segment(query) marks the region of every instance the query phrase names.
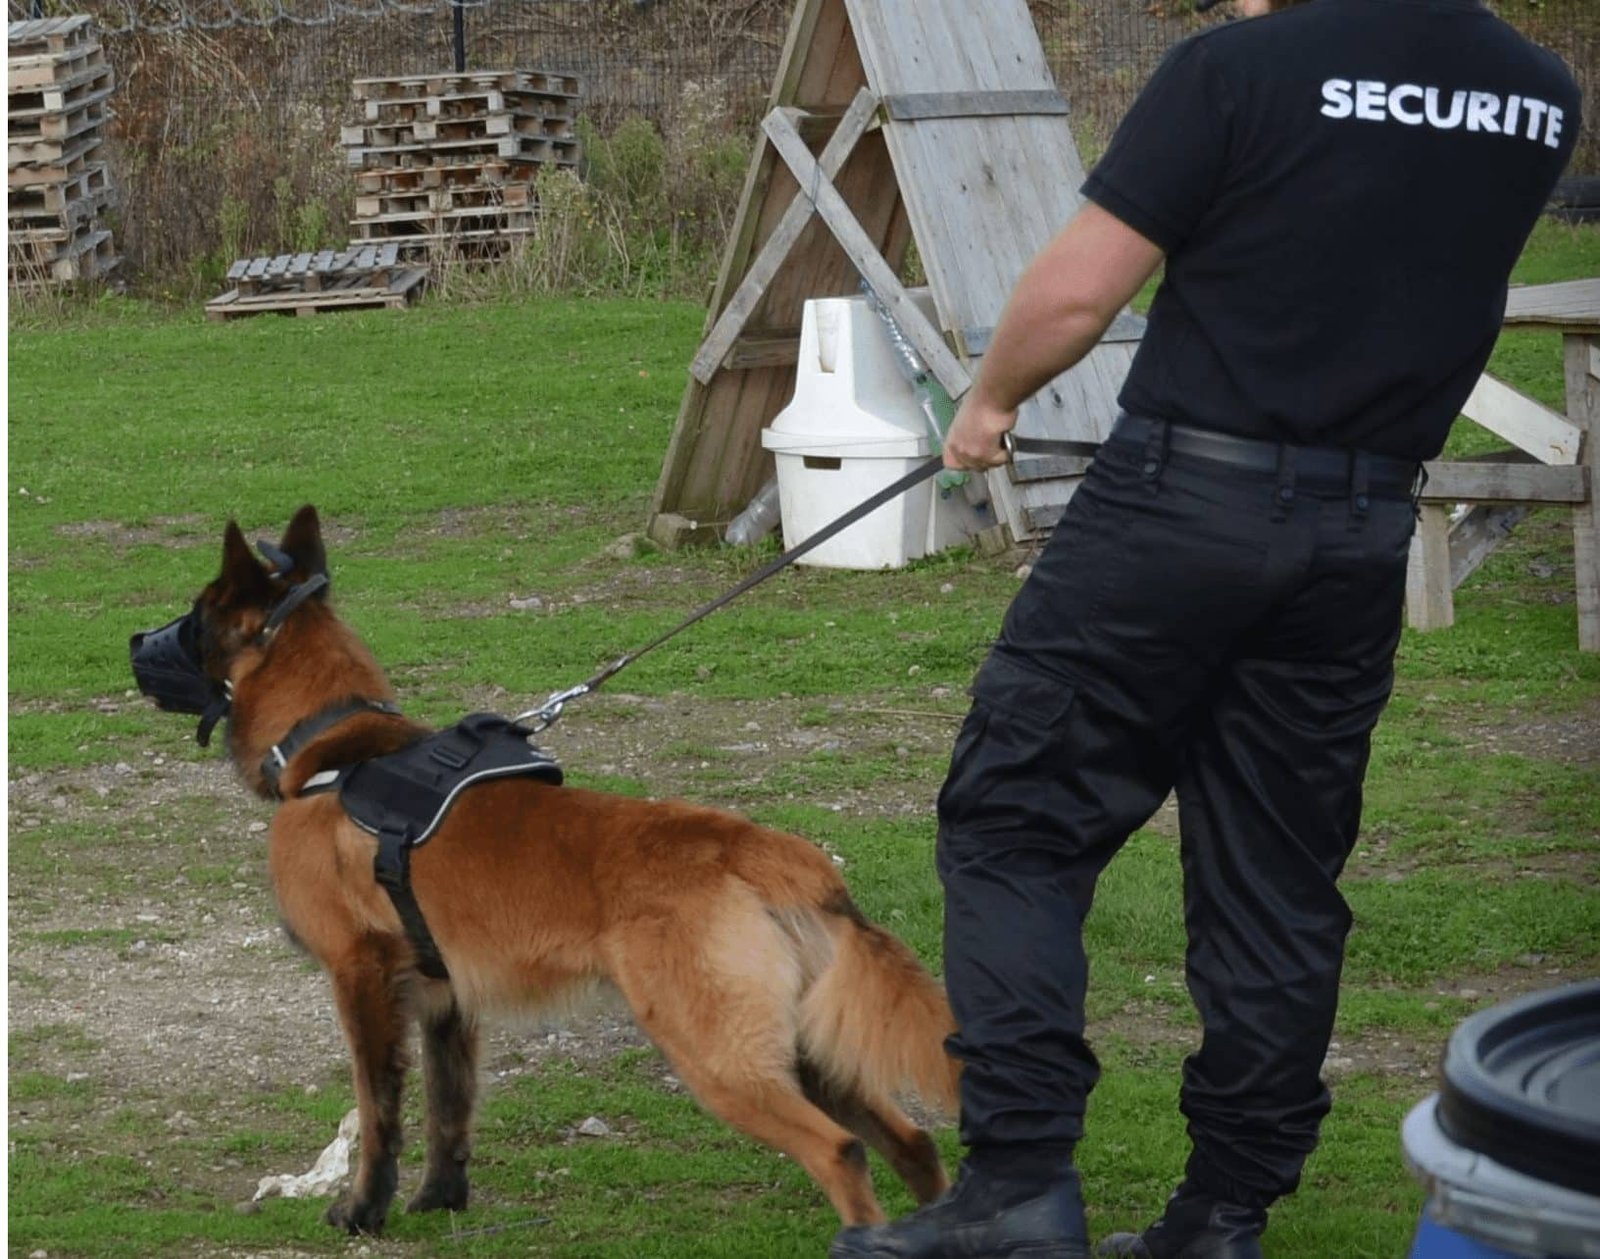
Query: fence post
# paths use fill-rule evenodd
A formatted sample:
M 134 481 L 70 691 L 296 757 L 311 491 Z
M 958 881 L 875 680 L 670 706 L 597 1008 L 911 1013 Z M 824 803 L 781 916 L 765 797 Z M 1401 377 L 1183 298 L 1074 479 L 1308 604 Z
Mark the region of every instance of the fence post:
M 456 73 L 464 73 L 466 68 L 465 33 L 464 28 L 464 4 L 459 0 L 451 0 L 453 28 L 454 68 Z

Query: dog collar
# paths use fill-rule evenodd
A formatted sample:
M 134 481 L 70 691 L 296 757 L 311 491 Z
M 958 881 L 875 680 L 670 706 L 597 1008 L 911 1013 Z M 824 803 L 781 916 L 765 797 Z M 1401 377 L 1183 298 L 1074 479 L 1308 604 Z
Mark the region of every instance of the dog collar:
M 274 796 L 280 795 L 278 784 L 280 775 L 295 755 L 313 740 L 334 726 L 352 716 L 370 712 L 399 716 L 400 708 L 390 701 L 355 699 L 334 704 L 297 723 L 282 740 L 271 747 L 261 763 L 260 772 Z

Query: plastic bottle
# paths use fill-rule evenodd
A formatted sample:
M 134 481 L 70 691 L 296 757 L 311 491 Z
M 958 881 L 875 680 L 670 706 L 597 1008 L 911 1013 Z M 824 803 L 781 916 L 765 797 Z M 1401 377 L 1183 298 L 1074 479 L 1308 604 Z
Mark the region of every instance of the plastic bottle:
M 738 546 L 753 546 L 777 529 L 781 518 L 778 478 L 774 477 L 767 481 L 750 502 L 729 524 L 725 533 L 726 543 Z

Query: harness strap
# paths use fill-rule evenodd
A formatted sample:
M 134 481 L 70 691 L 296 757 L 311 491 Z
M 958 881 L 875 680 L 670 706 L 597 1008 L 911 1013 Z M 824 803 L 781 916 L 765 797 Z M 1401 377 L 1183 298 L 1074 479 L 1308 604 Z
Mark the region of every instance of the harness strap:
M 374 863 L 375 879 L 388 893 L 416 955 L 418 970 L 428 978 L 446 980 L 450 977 L 412 889 L 409 870 L 411 845 L 405 832 L 386 829 L 378 834 L 378 848 Z
M 375 712 L 393 715 L 400 714 L 399 706 L 389 701 L 354 699 L 334 704 L 297 723 L 281 741 L 271 747 L 261 763 L 261 774 L 275 796 L 280 794 L 278 788 L 279 776 L 294 756 L 313 740 L 334 726 L 352 716 L 366 712 Z

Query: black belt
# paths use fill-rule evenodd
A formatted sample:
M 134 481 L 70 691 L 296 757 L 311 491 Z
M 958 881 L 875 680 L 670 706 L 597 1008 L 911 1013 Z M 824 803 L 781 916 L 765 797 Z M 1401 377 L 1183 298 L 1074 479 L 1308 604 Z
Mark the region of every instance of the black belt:
M 1283 477 L 1286 467 L 1292 470 L 1292 484 L 1308 490 L 1407 497 L 1414 493 L 1420 469 L 1419 462 L 1348 449 L 1300 445 L 1245 438 L 1177 423 L 1123 414 L 1114 425 L 1107 442 L 1165 450 L 1165 454 L 1202 459 L 1266 475 Z

